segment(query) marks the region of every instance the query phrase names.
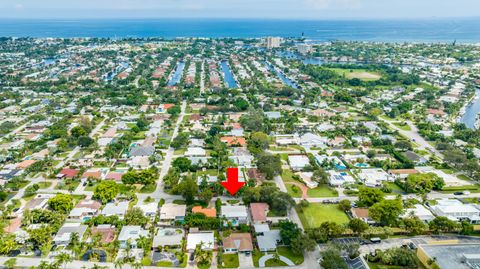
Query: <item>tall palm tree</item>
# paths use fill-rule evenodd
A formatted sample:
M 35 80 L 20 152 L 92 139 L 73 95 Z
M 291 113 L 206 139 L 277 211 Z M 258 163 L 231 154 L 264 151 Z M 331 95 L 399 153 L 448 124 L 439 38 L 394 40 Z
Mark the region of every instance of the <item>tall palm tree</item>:
M 73 257 L 67 253 L 66 253 L 63 252 L 56 256 L 56 259 L 59 265 L 61 266 L 63 264 L 65 269 L 66 269 L 68 263 L 72 262 L 73 261 Z
M 123 265 L 125 264 L 123 259 L 117 259 L 114 263 L 114 265 L 115 269 L 122 269 Z

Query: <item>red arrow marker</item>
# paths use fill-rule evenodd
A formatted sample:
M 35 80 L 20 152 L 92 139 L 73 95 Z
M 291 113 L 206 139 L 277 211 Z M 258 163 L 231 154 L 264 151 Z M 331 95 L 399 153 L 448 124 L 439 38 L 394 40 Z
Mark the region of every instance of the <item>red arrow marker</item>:
M 227 168 L 227 181 L 221 182 L 221 183 L 225 188 L 232 196 L 240 190 L 245 184 L 245 182 L 239 182 L 238 180 L 239 176 L 238 175 L 239 171 L 238 168 Z

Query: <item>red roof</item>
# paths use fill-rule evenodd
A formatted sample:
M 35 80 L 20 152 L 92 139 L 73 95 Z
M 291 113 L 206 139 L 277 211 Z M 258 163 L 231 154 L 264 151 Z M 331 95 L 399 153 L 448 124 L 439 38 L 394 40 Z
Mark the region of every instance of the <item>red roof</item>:
M 221 137 L 221 139 L 220 140 L 225 143 L 226 143 L 231 146 L 234 145 L 246 146 L 246 142 L 245 138 L 241 137 L 225 136 L 227 137 Z
M 121 181 L 121 180 L 123 173 L 121 172 L 110 172 L 106 175 L 105 179 L 108 179 L 117 181 Z
M 73 178 L 77 176 L 79 172 L 79 170 L 75 169 L 65 168 L 61 170 L 59 174 L 63 175 L 63 177 L 69 178 Z
M 163 107 L 166 111 L 168 109 L 175 106 L 175 104 L 164 104 Z
M 265 222 L 267 219 L 267 212 L 269 208 L 268 204 L 264 203 L 251 203 L 250 205 L 251 215 L 252 213 L 252 218 L 254 222 Z

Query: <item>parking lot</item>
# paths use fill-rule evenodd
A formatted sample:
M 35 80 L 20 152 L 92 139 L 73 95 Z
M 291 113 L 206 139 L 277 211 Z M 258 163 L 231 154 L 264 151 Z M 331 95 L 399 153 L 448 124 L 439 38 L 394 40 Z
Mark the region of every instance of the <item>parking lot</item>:
M 332 240 L 332 242 L 343 245 L 350 244 L 356 244 L 354 243 L 360 244 L 363 240 L 357 237 L 352 237 L 350 238 L 337 238 Z
M 354 258 L 356 259 L 351 260 L 347 257 L 344 257 L 345 261 L 347 262 L 348 266 L 349 269 L 368 269 L 362 261 L 360 257 Z

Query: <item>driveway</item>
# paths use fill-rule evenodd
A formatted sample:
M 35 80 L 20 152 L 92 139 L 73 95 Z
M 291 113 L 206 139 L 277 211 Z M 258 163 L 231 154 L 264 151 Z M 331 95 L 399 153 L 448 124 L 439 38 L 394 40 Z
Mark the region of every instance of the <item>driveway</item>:
M 254 266 L 252 258 L 252 254 L 249 254 L 248 256 L 244 253 L 240 253 L 238 254 L 239 260 L 239 268 L 253 268 Z
M 265 263 L 266 261 L 274 258 L 274 255 L 272 254 L 268 254 L 263 256 L 259 259 L 259 267 L 265 267 Z M 289 266 L 295 266 L 295 265 L 292 261 L 287 258 L 283 256 L 279 255 L 279 259 L 285 263 Z

